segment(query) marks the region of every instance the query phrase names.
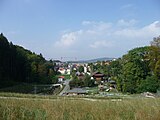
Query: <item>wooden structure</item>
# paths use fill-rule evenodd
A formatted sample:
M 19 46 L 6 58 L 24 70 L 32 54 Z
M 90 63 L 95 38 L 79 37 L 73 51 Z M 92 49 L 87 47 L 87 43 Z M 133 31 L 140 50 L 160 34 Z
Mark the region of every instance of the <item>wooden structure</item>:
M 94 72 L 96 73 L 93 73 L 92 77 L 97 81 L 103 81 L 104 79 L 104 74 L 103 74 L 99 72 Z

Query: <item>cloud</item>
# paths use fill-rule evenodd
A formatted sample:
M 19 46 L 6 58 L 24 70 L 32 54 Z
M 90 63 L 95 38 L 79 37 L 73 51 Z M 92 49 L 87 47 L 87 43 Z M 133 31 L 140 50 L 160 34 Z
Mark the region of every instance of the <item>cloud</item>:
M 160 28 L 160 22 L 158 21 L 157 21 L 154 23 L 157 28 Z
M 65 54 L 69 54 L 73 56 L 77 56 L 83 55 L 88 57 L 97 56 L 104 56 L 115 57 L 120 56 L 127 52 L 130 48 L 131 49 L 135 47 L 138 47 L 146 45 L 149 45 L 151 40 L 155 37 L 160 35 L 160 22 L 156 21 L 147 25 L 143 26 L 139 26 L 139 22 L 138 21 L 134 19 L 128 20 L 121 19 L 116 22 L 110 22 L 98 21 L 100 22 L 94 21 L 83 21 L 81 25 L 81 29 L 80 29 L 76 31 L 67 31 L 61 35 L 60 39 L 55 42 L 54 45 L 55 48 L 61 47 L 62 51 L 64 50 Z
M 73 46 L 76 41 L 78 37 L 78 35 L 79 35 L 83 32 L 80 30 L 75 32 L 66 33 L 62 35 L 60 40 L 58 41 L 56 41 L 55 46 L 62 47 L 70 47 L 72 44 Z
M 86 25 L 95 24 L 97 22 L 91 21 L 84 21 L 83 20 L 82 25 Z
M 114 34 L 114 35 L 118 36 L 125 37 L 132 39 L 139 38 L 143 39 L 144 38 L 150 38 L 156 36 L 158 36 L 160 33 L 160 25 L 159 27 L 160 22 L 158 21 L 156 21 L 152 23 L 141 28 L 133 28 L 135 29 L 126 28 L 119 30 L 115 31 Z
M 83 20 L 82 25 L 85 26 L 91 27 L 87 30 L 92 30 L 90 29 L 95 30 L 102 31 L 107 29 L 111 27 L 112 25 L 112 23 L 100 21 L 101 22 L 91 21 L 84 21 Z
M 123 19 L 122 19 L 120 20 L 119 20 L 117 24 L 118 26 L 122 26 L 127 27 L 134 26 L 138 21 L 134 19 L 127 21 Z
M 96 41 L 92 44 L 89 46 L 92 48 L 96 48 L 109 47 L 113 46 L 113 44 L 109 43 L 108 43 L 104 40 L 102 41 Z

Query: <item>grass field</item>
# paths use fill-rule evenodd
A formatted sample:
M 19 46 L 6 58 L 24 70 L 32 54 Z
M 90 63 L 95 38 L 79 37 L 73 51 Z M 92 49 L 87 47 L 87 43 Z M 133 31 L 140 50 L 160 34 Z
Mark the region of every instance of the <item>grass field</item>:
M 38 97 L 34 98 L 30 97 L 27 98 L 27 95 L 25 95 L 25 98 L 5 98 L 1 97 L 0 100 L 0 120 L 160 120 L 160 99 L 158 98 L 152 99 L 154 98 L 146 98 L 124 99 L 97 99 L 85 98 L 63 97 L 58 97 L 48 98 L 44 99 L 43 97 L 39 98 Z

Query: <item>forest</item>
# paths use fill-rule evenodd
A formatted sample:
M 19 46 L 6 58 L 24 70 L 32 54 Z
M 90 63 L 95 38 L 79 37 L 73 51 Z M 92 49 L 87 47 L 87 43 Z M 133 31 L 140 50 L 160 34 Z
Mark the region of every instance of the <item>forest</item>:
M 100 63 L 96 65 L 90 63 L 90 65 L 93 71 L 99 71 L 104 74 L 106 75 L 106 79 L 108 79 L 115 80 L 117 84 L 117 90 L 124 93 L 132 93 L 153 92 L 155 93 L 160 90 L 160 35 L 159 37 L 155 37 L 151 42 L 150 46 L 147 46 L 135 48 L 131 50 L 126 54 L 107 65 L 104 63 Z
M 37 83 L 41 84 L 48 83 L 56 83 L 58 79 L 54 79 L 55 74 L 56 76 L 56 72 L 54 69 L 54 65 L 52 61 L 47 61 L 42 55 L 42 54 L 37 55 L 37 54 L 21 47 L 22 46 L 15 45 L 11 42 L 9 42 L 2 32 L 0 35 L 0 88 L 10 86 L 19 83 Z

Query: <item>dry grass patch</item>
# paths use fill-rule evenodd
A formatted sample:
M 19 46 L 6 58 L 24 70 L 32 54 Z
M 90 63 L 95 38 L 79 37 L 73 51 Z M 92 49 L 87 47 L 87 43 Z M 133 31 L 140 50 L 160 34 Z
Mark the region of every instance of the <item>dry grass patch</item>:
M 55 100 L 49 99 L 40 100 L 26 99 L 19 100 L 9 99 L 0 99 L 0 119 L 13 120 L 143 120 L 160 120 L 160 99 L 140 99 L 142 98 L 134 99 L 125 99 L 121 101 L 101 100 L 103 101 L 97 100 L 99 101 L 92 101 L 80 99 L 67 99 L 63 98 L 65 99 L 53 99 Z

